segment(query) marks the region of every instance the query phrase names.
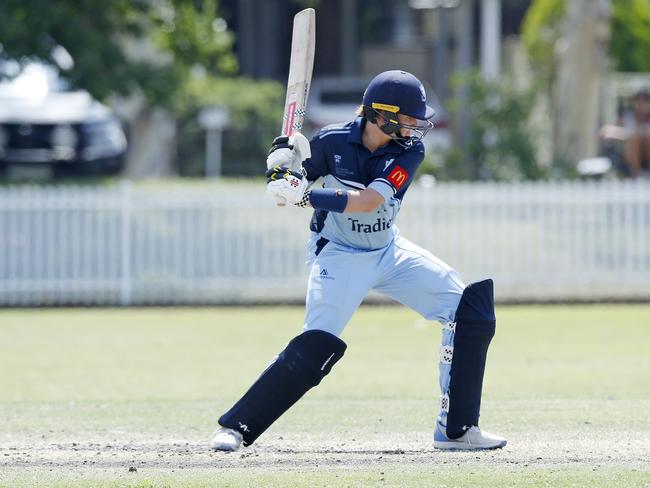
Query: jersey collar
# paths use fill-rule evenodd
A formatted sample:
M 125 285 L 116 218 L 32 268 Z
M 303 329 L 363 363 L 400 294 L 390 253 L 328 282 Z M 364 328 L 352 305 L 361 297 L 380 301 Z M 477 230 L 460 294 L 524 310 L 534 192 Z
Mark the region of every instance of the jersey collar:
M 362 135 L 363 129 L 365 125 L 365 119 L 362 117 L 358 117 L 350 124 L 350 132 L 347 138 L 348 142 L 350 142 L 358 144 L 362 144 Z
M 358 117 L 350 124 L 350 132 L 347 138 L 348 142 L 354 143 L 362 145 L 362 134 L 366 123 L 366 119 L 362 117 Z M 378 149 L 374 154 L 394 153 L 397 154 L 401 153 L 405 150 L 395 142 L 391 140 L 388 144 Z

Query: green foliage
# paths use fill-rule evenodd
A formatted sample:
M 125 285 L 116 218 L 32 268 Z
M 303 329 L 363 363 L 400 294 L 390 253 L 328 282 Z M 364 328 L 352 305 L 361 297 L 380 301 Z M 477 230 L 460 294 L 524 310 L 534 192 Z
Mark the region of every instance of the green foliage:
M 228 78 L 238 71 L 237 61 L 232 52 L 233 37 L 219 13 L 219 0 L 56 0 L 3 0 L 0 4 L 0 61 L 14 59 L 24 64 L 32 60 L 39 60 L 58 68 L 63 78 L 68 80 L 72 87 L 85 89 L 100 100 L 113 94 L 126 95 L 140 91 L 151 105 L 162 105 L 172 111 L 178 120 L 179 173 L 187 175 L 202 175 L 204 166 L 205 131 L 199 127 L 197 117 L 199 110 L 206 105 L 222 105 L 230 110 L 231 126 L 225 131 L 223 145 L 225 174 L 252 174 L 258 172 L 271 140 L 279 131 L 284 90 L 280 84 L 272 81 L 257 82 L 241 78 Z M 66 49 L 74 61 L 74 65 L 68 69 L 57 65 L 54 50 L 58 45 Z
M 650 72 L 650 7 L 650 0 L 612 0 L 612 6 L 610 55 L 617 70 L 631 72 Z M 523 22 L 522 37 L 536 72 L 548 82 L 552 81 L 555 69 L 554 44 L 560 36 L 562 19 L 566 10 L 566 0 L 535 0 L 529 9 Z
M 463 75 L 455 76 L 454 83 L 457 87 L 464 85 L 468 92 L 471 127 L 469 140 L 464 152 L 456 148 L 447 153 L 443 165 L 438 167 L 432 166 L 430 171 L 441 180 L 475 179 L 513 180 L 518 179 L 534 180 L 544 177 L 544 172 L 536 163 L 534 138 L 527 124 L 528 118 L 534 102 L 534 90 L 518 91 L 506 81 L 492 82 L 485 81 L 479 72 L 474 71 Z M 454 100 L 451 105 L 452 110 L 458 111 L 458 100 Z M 470 164 L 464 164 L 464 159 L 468 160 Z
M 99 100 L 113 94 L 128 94 L 139 89 L 153 104 L 169 104 L 177 90 L 188 78 L 193 69 L 199 66 L 212 75 L 233 74 L 238 67 L 232 52 L 232 36 L 226 29 L 225 22 L 218 17 L 218 0 L 162 0 L 155 2 L 144 0 L 3 0 L 0 4 L 0 61 L 11 59 L 20 60 L 22 64 L 36 59 L 59 68 L 61 75 L 75 87 L 86 89 Z M 58 46 L 65 48 L 74 60 L 74 66 L 67 69 L 58 65 L 53 50 Z
M 179 172 L 183 175 L 197 176 L 203 174 L 204 162 L 205 132 L 199 126 L 197 118 L 200 108 L 207 106 L 222 106 L 228 108 L 230 115 L 230 124 L 224 134 L 223 143 L 223 172 L 227 175 L 261 175 L 265 157 L 271 142 L 275 136 L 279 136 L 284 98 L 284 87 L 281 83 L 269 80 L 257 81 L 242 77 L 234 78 L 218 78 L 203 76 L 196 76 L 189 81 L 175 101 L 174 110 L 178 115 L 179 145 Z
M 318 8 L 321 2 L 321 0 L 297 0 L 298 5 L 302 8 Z
M 555 66 L 554 51 L 554 45 L 560 34 L 561 22 L 566 9 L 564 0 L 535 0 L 527 11 L 522 27 L 522 38 L 536 72 L 548 82 L 552 80 Z
M 612 36 L 610 47 L 610 52 L 619 71 L 636 72 L 650 72 L 650 24 L 650 0 L 615 0 L 613 5 Z
M 380 43 L 386 34 L 388 28 L 384 21 L 385 16 L 387 11 L 390 11 L 391 6 L 391 2 L 384 0 L 377 0 L 369 1 L 367 0 L 362 3 L 362 7 L 359 12 L 359 36 L 365 42 L 373 44 Z
M 475 179 L 467 170 L 463 163 L 463 152 L 457 147 L 453 147 L 443 152 L 427 151 L 425 157 L 418 170 L 418 176 L 424 174 L 430 174 L 436 177 L 436 179 L 443 181 L 458 181 L 462 180 Z

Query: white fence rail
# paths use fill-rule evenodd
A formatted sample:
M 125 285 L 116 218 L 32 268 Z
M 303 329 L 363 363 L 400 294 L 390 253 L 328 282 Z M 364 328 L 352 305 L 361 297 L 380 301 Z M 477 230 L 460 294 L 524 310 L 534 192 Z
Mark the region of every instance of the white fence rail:
M 310 212 L 295 208 L 276 208 L 258 185 L 181 185 L 143 186 L 126 183 L 112 187 L 13 187 L 0 189 L 0 305 L 104 304 L 109 305 L 246 303 L 276 300 L 303 300 L 307 270 L 303 263 Z M 397 223 L 404 235 L 457 268 L 467 282 L 486 277 L 494 277 L 497 300 L 557 300 L 650 299 L 650 182 L 600 182 L 484 184 L 437 184 L 433 189 L 411 188 Z

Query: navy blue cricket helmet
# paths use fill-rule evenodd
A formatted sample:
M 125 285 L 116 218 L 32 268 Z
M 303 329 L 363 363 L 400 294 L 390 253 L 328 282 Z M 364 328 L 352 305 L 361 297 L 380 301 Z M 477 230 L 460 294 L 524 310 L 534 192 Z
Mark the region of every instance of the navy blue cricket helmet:
M 420 120 L 427 120 L 433 117 L 435 113 L 434 109 L 426 104 L 426 92 L 421 82 L 413 74 L 400 70 L 391 70 L 380 73 L 370 82 L 364 94 L 362 105 L 367 107 L 407 115 Z
M 433 126 L 430 120 L 435 114 L 435 110 L 426 104 L 426 93 L 422 84 L 413 74 L 400 70 L 391 70 L 379 74 L 369 84 L 364 94 L 362 105 L 363 115 L 370 123 L 378 125 L 381 130 L 401 146 L 408 149 L 424 137 Z M 399 122 L 399 114 L 412 117 L 420 121 L 415 125 L 406 125 Z M 408 130 L 408 135 L 403 135 L 404 129 Z

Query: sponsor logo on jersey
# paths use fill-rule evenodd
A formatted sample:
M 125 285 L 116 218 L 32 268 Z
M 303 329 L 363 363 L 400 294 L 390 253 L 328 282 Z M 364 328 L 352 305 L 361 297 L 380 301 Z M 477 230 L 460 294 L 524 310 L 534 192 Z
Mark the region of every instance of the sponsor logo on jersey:
M 386 161 L 385 160 L 384 171 L 393 163 L 395 158 L 391 158 Z
M 354 175 L 354 171 L 353 171 L 345 166 L 342 160 L 342 156 L 338 154 L 333 154 L 333 158 L 336 170 L 335 176 L 344 177 L 349 177 Z
M 383 218 L 377 218 L 375 222 L 371 224 L 367 223 L 362 223 L 359 219 L 348 218 L 347 220 L 351 222 L 352 226 L 352 231 L 360 233 L 372 233 L 384 231 L 388 229 L 392 226 L 392 220 Z
M 387 178 L 395 187 L 398 190 L 406 183 L 409 177 L 408 173 L 405 169 L 398 165 L 390 172 Z

